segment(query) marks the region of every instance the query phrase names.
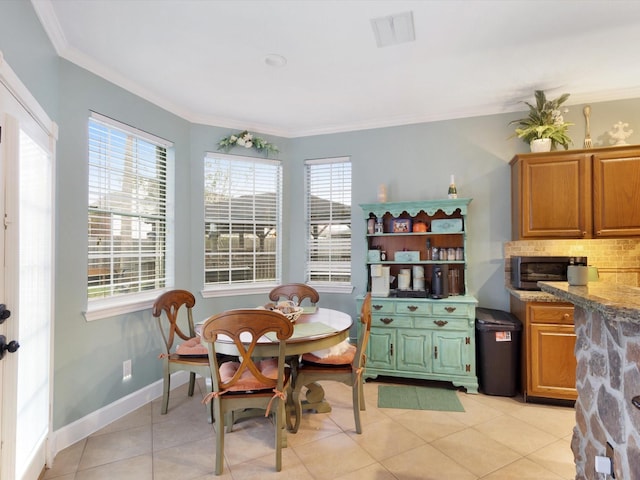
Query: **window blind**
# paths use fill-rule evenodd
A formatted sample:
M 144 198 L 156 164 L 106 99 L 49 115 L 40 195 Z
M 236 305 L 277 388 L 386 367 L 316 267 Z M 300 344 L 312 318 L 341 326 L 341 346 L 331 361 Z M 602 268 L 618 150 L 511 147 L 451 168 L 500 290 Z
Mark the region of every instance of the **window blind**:
M 88 205 L 88 300 L 108 298 L 163 288 L 167 283 L 167 178 L 168 170 L 167 149 L 173 145 L 169 142 L 92 112 L 88 127 L 89 150 Z
M 209 286 L 252 285 L 260 283 L 280 283 L 281 249 L 278 235 L 281 229 L 282 191 L 282 167 L 280 161 L 219 154 L 208 154 L 204 160 L 205 224 L 205 248 L 204 283 Z
M 305 161 L 306 179 L 306 199 L 305 204 L 307 227 L 307 267 L 306 278 L 308 283 L 349 283 L 351 279 L 351 188 L 352 182 L 350 157 L 340 157 L 327 159 L 309 160 Z

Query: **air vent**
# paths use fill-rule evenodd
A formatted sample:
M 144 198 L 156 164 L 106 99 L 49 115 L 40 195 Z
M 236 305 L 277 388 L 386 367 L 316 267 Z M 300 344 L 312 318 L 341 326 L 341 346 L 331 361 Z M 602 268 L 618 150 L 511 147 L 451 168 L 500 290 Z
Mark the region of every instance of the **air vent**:
M 371 23 L 378 48 L 402 43 L 415 41 L 415 34 L 413 20 L 413 15 L 411 11 L 402 13 L 371 19 Z

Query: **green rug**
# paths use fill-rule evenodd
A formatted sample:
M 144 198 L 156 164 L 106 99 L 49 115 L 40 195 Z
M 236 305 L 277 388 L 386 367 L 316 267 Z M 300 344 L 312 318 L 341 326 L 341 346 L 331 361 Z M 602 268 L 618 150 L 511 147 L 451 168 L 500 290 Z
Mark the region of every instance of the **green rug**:
M 404 409 L 427 410 L 450 411 L 464 412 L 464 409 L 458 398 L 455 390 L 451 390 L 440 388 L 413 386 L 390 386 L 380 385 L 378 388 L 378 407 L 383 408 L 395 408 Z

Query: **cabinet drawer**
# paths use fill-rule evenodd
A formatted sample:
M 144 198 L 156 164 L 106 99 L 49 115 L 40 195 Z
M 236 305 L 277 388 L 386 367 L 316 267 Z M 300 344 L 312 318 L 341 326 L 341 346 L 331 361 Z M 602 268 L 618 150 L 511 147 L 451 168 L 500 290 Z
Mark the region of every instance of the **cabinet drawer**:
M 414 323 L 416 328 L 425 328 L 439 330 L 462 330 L 466 331 L 470 328 L 468 319 L 464 318 L 447 317 L 447 318 L 430 317 L 428 318 L 417 318 Z
M 431 305 L 425 302 L 421 303 L 417 302 L 396 302 L 395 309 L 396 313 L 403 314 L 412 314 L 423 315 L 431 313 Z
M 395 302 L 391 300 L 380 300 L 376 298 L 372 298 L 372 302 L 371 305 L 372 309 L 372 313 L 393 313 L 395 310 Z
M 574 313 L 574 307 L 570 304 L 563 304 L 551 303 L 548 305 L 544 305 L 538 304 L 529 306 L 529 318 L 531 323 L 541 323 L 554 324 L 573 325 L 574 321 L 573 315 Z
M 387 315 L 381 314 L 383 315 L 372 315 L 372 327 L 402 328 L 413 328 L 413 317 Z
M 442 303 L 438 302 L 433 304 L 433 314 L 439 316 L 445 317 L 452 316 L 462 316 L 467 317 L 470 312 L 470 306 L 466 304 L 452 303 Z

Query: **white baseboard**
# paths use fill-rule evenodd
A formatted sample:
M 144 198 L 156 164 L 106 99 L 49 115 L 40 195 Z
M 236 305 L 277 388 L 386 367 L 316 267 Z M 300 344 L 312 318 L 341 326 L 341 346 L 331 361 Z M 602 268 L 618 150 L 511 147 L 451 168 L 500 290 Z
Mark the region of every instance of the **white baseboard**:
M 161 379 L 106 406 L 86 416 L 51 433 L 48 444 L 47 453 L 47 466 L 51 467 L 57 453 L 105 427 L 111 423 L 143 406 L 162 395 L 163 380 Z M 188 382 L 190 377 L 188 372 L 177 372 L 171 376 L 171 390 Z

